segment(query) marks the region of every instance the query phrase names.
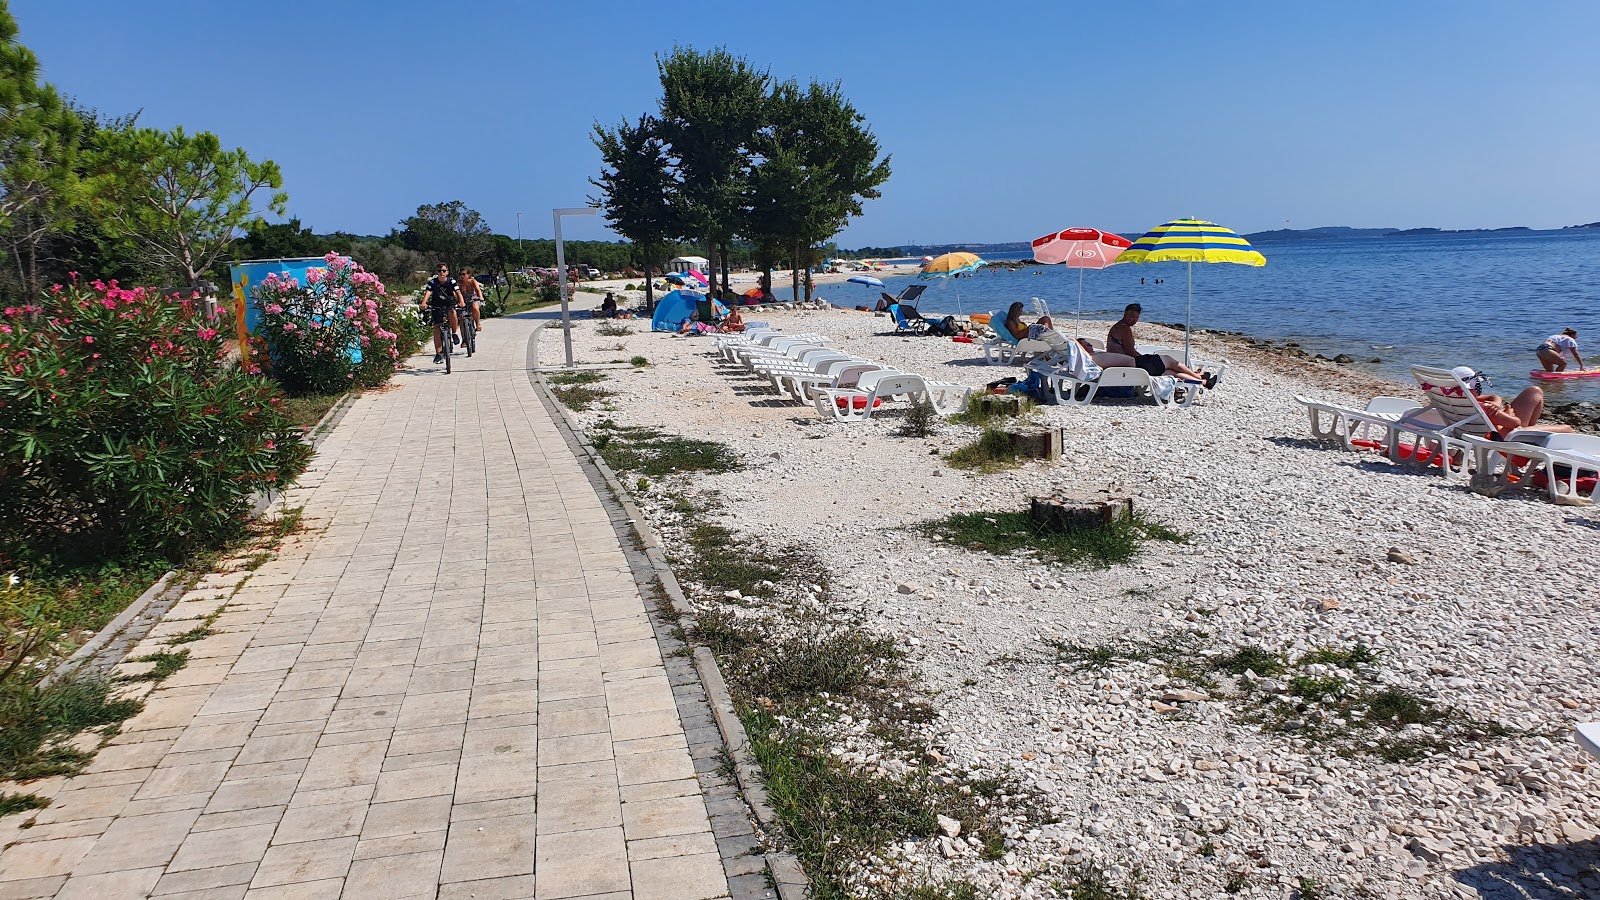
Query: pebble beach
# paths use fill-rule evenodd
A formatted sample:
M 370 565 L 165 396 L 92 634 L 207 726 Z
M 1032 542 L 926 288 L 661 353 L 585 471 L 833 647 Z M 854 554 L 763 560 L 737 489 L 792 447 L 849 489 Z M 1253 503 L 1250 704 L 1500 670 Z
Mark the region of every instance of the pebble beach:
M 835 610 L 903 646 L 936 713 L 926 752 L 954 778 L 1006 778 L 1028 792 L 1032 813 L 1011 817 L 1005 855 L 991 859 L 958 833 L 902 844 L 861 866 L 864 885 L 965 878 L 997 897 L 1055 897 L 1041 873 L 1090 862 L 1151 898 L 1282 897 L 1313 884 L 1326 897 L 1600 897 L 1600 775 L 1572 740 L 1572 723 L 1594 719 L 1600 698 L 1596 546 L 1600 515 L 1524 493 L 1487 499 L 1437 475 L 1313 442 L 1296 393 L 1361 405 L 1373 395 L 1415 392 L 1363 373 L 1256 351 L 1241 340 L 1197 334 L 1196 357 L 1229 363 L 1223 383 L 1188 411 L 1129 401 L 1036 410 L 1036 423 L 1063 428 L 1063 459 L 985 475 L 948 467 L 940 456 L 976 438 L 977 428 L 947 423 L 930 437 L 902 437 L 895 406 L 863 425 L 828 422 L 714 356 L 711 338 L 650 333 L 644 320 L 629 335 L 604 337 L 588 318 L 573 320 L 577 364 L 605 365 L 645 356 L 648 366 L 607 369 L 605 403 L 574 414 L 586 428 L 605 419 L 720 442 L 738 451 L 744 468 L 672 486 L 720 496 L 718 523 L 764 545 L 801 543 L 823 561 Z M 936 540 L 916 526 L 958 512 L 1019 511 L 1035 496 L 1100 492 L 1132 498 L 1136 512 L 1186 535 L 1182 542 L 1147 542 L 1129 563 L 1098 569 L 1065 568 L 1024 553 L 997 557 Z M 893 335 L 885 317 L 837 309 L 750 313 L 784 331 L 826 334 L 843 350 L 933 378 L 979 387 L 1022 369 L 984 364 L 980 345 Z M 1364 696 L 1413 698 L 1436 715 L 1400 728 L 1316 692 L 1335 681 Z M 841 732 L 838 749 L 856 766 L 884 766 L 894 753 Z M 671 538 L 674 516 L 658 485 L 635 496 L 656 528 Z M 1182 333 L 1141 324 L 1140 343 L 1181 348 Z M 539 349 L 542 367 L 562 364 L 560 337 L 547 331 Z M 1228 660 L 1270 658 L 1276 666 L 1230 666 Z M 1101 338 L 1110 322 L 1090 322 L 1082 333 Z

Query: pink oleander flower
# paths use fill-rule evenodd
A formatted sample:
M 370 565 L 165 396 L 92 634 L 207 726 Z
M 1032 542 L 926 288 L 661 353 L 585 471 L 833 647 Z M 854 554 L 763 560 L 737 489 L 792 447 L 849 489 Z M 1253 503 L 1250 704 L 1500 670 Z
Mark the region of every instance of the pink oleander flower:
M 93 344 L 95 339 L 91 336 L 84 336 L 83 341 L 88 344 Z
M 215 329 L 206 327 L 198 330 L 196 335 L 203 340 L 209 340 L 216 336 L 219 332 Z

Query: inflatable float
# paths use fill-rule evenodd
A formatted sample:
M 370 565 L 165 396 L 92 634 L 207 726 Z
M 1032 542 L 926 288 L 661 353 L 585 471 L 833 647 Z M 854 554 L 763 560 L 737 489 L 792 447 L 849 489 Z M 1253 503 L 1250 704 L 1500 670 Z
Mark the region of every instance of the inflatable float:
M 1584 370 L 1558 371 L 1547 371 L 1537 370 L 1529 372 L 1531 378 L 1542 380 L 1558 380 L 1592 378 L 1600 378 L 1600 369 L 1586 369 Z

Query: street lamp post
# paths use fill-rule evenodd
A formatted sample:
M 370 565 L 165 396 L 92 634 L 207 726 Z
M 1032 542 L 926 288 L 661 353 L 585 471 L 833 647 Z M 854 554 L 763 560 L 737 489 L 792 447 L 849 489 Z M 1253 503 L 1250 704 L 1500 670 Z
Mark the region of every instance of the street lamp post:
M 573 356 L 570 325 L 570 316 L 567 286 L 567 271 L 564 258 L 564 248 L 561 224 L 562 216 L 590 216 L 597 215 L 599 211 L 597 207 L 584 207 L 580 208 L 556 208 L 552 210 L 555 238 L 559 288 L 561 300 L 562 318 L 565 354 L 565 365 L 570 368 L 573 364 Z

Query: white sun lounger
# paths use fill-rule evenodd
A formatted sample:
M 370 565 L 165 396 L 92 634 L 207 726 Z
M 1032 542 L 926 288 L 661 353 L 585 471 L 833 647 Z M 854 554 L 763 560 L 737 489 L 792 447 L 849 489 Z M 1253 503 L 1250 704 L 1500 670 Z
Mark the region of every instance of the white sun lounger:
M 856 422 L 870 420 L 879 401 L 904 397 L 912 402 L 925 397 L 940 411 L 964 407 L 972 389 L 964 385 L 944 382 L 929 382 L 920 375 L 889 370 L 880 370 L 861 374 L 856 388 L 816 388 L 813 393 L 815 406 L 822 417 L 839 421 Z
M 1387 448 L 1389 444 L 1389 429 L 1403 416 L 1423 409 L 1422 405 L 1412 399 L 1386 396 L 1375 397 L 1363 408 L 1359 409 L 1342 404 L 1317 400 L 1298 394 L 1294 399 L 1306 408 L 1313 438 L 1322 441 L 1337 441 L 1344 449 L 1375 448 Z
M 1584 750 L 1592 755 L 1600 757 L 1600 723 L 1576 723 L 1575 728 L 1575 738 L 1578 745 Z
M 1463 451 L 1469 455 L 1472 474 L 1470 488 L 1477 492 L 1495 497 L 1513 487 L 1542 487 L 1548 499 L 1560 505 L 1588 506 L 1592 504 L 1600 484 L 1600 436 L 1549 432 L 1530 428 L 1514 430 L 1502 442 L 1474 435 L 1462 435 L 1447 439 L 1447 454 Z M 1590 483 L 1587 492 L 1583 489 L 1586 481 Z

